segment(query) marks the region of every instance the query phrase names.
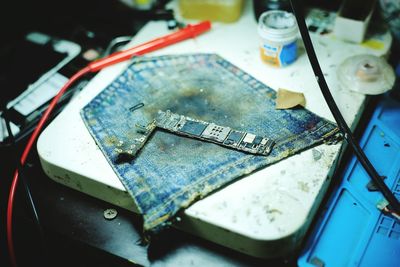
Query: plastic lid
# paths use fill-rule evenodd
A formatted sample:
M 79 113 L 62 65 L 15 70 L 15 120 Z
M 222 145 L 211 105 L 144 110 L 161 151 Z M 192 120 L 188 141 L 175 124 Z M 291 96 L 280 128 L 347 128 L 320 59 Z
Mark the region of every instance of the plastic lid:
M 395 75 L 391 66 L 382 58 L 371 55 L 357 55 L 348 58 L 342 62 L 338 69 L 337 74 L 341 87 L 347 90 L 355 91 L 363 94 L 374 95 L 381 94 L 393 88 L 395 80 Z
M 298 29 L 295 17 L 292 13 L 280 10 L 273 10 L 262 13 L 259 19 L 259 24 L 258 31 L 261 37 L 272 40 L 277 41 L 283 41 L 286 39 L 292 39 L 297 38 Z

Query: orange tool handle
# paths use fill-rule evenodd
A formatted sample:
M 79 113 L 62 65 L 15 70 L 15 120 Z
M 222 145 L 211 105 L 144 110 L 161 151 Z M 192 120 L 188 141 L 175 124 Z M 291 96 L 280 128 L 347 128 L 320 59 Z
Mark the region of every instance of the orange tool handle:
M 116 52 L 104 58 L 95 61 L 89 64 L 88 66 L 92 72 L 98 71 L 103 68 L 129 59 L 134 56 L 139 56 L 162 48 L 176 43 L 187 39 L 196 37 L 211 28 L 211 22 L 206 21 L 196 24 L 192 25 L 190 24 L 184 28 L 178 31 L 150 41 L 136 46 L 123 51 Z

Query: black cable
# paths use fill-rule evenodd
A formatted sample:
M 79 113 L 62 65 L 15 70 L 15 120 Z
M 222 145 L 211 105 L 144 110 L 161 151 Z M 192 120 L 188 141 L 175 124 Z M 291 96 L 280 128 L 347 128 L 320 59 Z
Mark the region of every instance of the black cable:
M 321 91 L 329 108 L 333 115 L 344 138 L 353 150 L 354 153 L 361 164 L 381 192 L 388 201 L 394 211 L 398 213 L 400 212 L 400 204 L 398 200 L 384 182 L 379 175 L 355 139 L 350 129 L 346 123 L 337 106 L 329 89 L 320 66 L 314 49 L 308 31 L 302 11 L 300 0 L 291 0 L 291 5 L 296 18 L 303 41 L 304 42 L 306 51 Z
M 29 205 L 30 210 L 34 219 L 34 222 L 41 239 L 40 241 L 42 250 L 44 253 L 44 257 L 45 255 L 43 262 L 48 263 L 47 250 L 45 243 L 45 238 L 43 228 L 41 224 L 37 210 L 31 192 L 28 180 L 26 178 L 23 171 L 23 167 L 19 161 L 17 156 L 16 158 L 15 156 L 16 161 L 17 169 L 22 180 L 23 185 L 26 195 L 27 201 Z M 11 146 L 12 145 L 16 145 L 17 144 L 10 125 L 10 121 L 8 119 L 6 115 L 5 117 L 5 121 L 6 127 L 10 141 Z

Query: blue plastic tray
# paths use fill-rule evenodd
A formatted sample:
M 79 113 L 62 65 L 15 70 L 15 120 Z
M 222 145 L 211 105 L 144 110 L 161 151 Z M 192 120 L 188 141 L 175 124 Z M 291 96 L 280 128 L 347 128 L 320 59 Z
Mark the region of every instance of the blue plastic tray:
M 299 267 L 315 266 L 400 266 L 400 223 L 395 219 L 380 212 L 375 205 L 384 197 L 378 192 L 368 192 L 367 185 L 370 181 L 369 177 L 354 156 L 346 168 L 342 182 L 328 203 L 325 211 L 320 218 L 298 261 Z M 366 129 L 361 141 L 361 145 L 369 158 L 381 176 L 386 176 L 385 182 L 392 190 L 396 197 L 400 199 L 400 102 L 386 96 L 379 104 L 374 113 L 371 120 Z

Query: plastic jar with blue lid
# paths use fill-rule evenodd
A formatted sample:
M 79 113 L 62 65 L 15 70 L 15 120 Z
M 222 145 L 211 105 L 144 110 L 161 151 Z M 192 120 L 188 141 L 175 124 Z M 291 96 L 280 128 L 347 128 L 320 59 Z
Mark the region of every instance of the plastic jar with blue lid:
M 259 19 L 258 26 L 258 33 L 260 37 L 260 51 L 262 60 L 267 63 L 274 66 L 279 67 L 287 66 L 295 61 L 297 57 L 297 47 L 298 29 L 295 17 L 292 13 L 279 10 L 273 10 L 262 13 Z

